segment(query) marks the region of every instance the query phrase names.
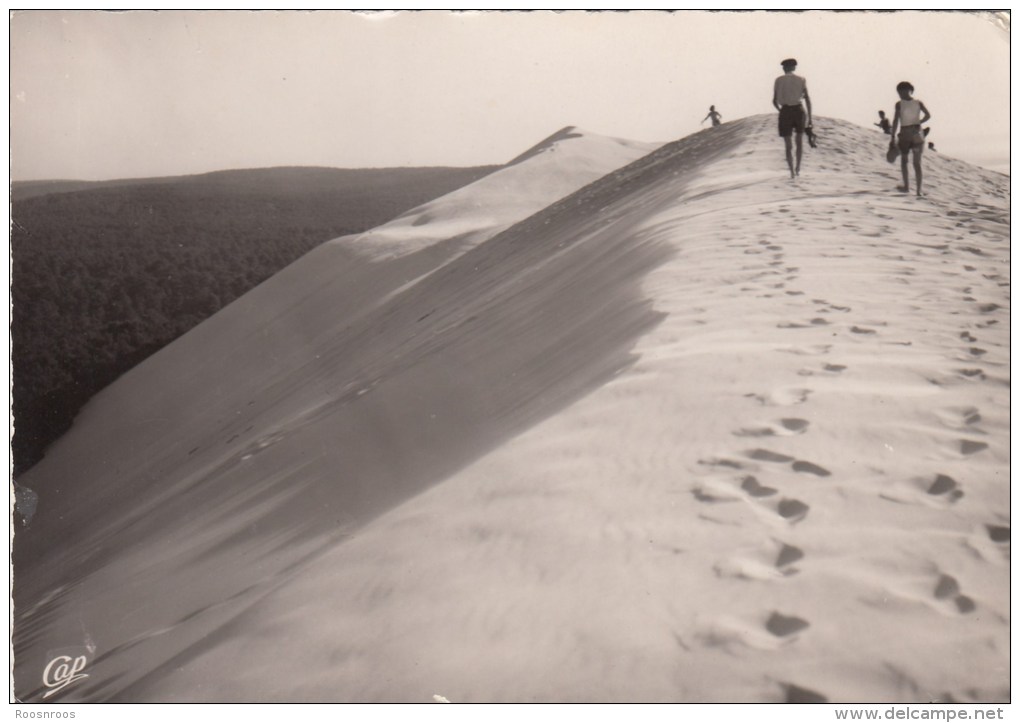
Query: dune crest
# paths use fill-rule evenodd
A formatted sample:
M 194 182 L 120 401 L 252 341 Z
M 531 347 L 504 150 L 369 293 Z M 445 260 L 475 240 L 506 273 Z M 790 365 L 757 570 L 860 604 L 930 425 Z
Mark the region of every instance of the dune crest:
M 375 260 L 392 259 L 445 241 L 458 255 L 597 179 L 650 153 L 663 144 L 630 141 L 591 133 L 573 126 L 568 126 L 542 141 L 495 172 L 463 188 L 411 210 L 394 220 L 360 235 L 338 239 L 332 243 L 341 244 L 362 256 Z
M 815 118 L 821 146 L 807 152 L 801 179 L 789 181 L 772 115 L 722 125 L 661 147 L 467 249 L 426 233 L 416 251 L 372 263 L 340 243 L 324 245 L 105 391 L 23 484 L 39 493 L 39 510 L 21 545 L 16 644 L 18 694 L 37 699 L 47 651 L 92 640 L 89 679 L 62 692 L 57 701 L 431 701 L 438 691 L 450 701 L 972 702 L 1009 700 L 1009 178 L 936 154 L 925 156 L 927 199 L 895 193 L 898 170 L 884 162 L 884 136 L 835 119 Z

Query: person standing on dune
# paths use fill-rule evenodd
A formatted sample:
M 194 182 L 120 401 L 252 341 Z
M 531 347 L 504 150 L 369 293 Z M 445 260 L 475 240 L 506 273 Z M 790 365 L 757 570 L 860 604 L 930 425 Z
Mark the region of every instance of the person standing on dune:
M 794 74 L 797 64 L 795 59 L 790 58 L 781 62 L 785 74 L 776 78 L 774 85 L 773 105 L 779 112 L 779 134 L 785 141 L 786 156 L 792 179 L 799 175 L 803 151 L 803 137 L 805 129 L 812 126 L 812 109 L 805 78 Z M 794 162 L 792 138 L 796 131 L 796 165 Z
M 904 193 L 909 193 L 909 165 L 908 154 L 912 154 L 916 181 L 916 196 L 922 196 L 922 176 L 921 159 L 925 143 L 925 137 L 921 125 L 932 117 L 922 101 L 912 98 L 914 88 L 911 83 L 904 81 L 895 86 L 900 99 L 896 104 L 891 132 L 901 154 L 901 170 L 904 184 L 897 189 Z

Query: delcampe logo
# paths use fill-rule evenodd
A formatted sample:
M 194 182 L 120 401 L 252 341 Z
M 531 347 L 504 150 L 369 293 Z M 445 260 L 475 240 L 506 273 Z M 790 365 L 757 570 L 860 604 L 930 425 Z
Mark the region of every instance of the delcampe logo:
M 88 663 L 88 655 L 71 656 L 66 654 L 57 656 L 51 659 L 44 669 L 42 679 L 43 685 L 49 690 L 41 696 L 45 700 L 75 682 L 87 678 L 88 674 L 82 672 Z

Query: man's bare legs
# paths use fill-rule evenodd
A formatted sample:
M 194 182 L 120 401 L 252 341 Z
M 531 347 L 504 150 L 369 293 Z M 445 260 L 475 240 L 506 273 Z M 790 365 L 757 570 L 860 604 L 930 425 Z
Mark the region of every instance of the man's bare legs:
M 803 152 L 803 134 L 798 132 L 796 135 L 796 165 L 794 165 L 793 144 L 791 136 L 784 136 L 786 156 L 792 179 L 799 175 Z
M 912 149 L 913 163 L 916 180 L 916 196 L 922 196 L 922 176 L 921 159 L 922 149 L 917 147 Z
M 916 181 L 916 195 L 919 196 L 923 195 L 922 190 L 923 175 L 921 165 L 921 158 L 922 148 L 914 147 L 911 152 Z M 901 157 L 901 170 L 904 184 L 897 189 L 905 193 L 909 193 L 909 165 L 910 161 L 906 152 Z
M 789 168 L 789 178 L 796 178 L 797 174 L 801 167 L 801 144 L 797 143 L 797 170 L 794 169 L 794 139 L 788 135 L 781 138 L 786 145 L 786 164 Z M 800 135 L 797 139 L 800 140 Z

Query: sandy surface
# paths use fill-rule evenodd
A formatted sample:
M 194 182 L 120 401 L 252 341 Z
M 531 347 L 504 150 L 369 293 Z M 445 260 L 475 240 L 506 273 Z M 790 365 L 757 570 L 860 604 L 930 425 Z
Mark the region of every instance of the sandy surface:
M 380 261 L 359 261 L 344 242 L 326 246 L 108 390 L 23 483 L 41 493 L 40 513 L 30 529 L 19 597 L 19 693 L 34 697 L 47 655 L 62 644 L 91 646 L 90 677 L 57 699 L 195 701 L 515 701 L 1004 701 L 1009 699 L 1009 179 L 936 154 L 925 155 L 927 199 L 898 194 L 898 168 L 884 162 L 884 136 L 838 121 L 817 118 L 821 147 L 807 152 L 801 179 L 789 181 L 771 115 L 731 122 L 670 144 L 480 244 L 423 245 Z
M 392 259 L 444 242 L 462 253 L 593 181 L 650 153 L 663 144 L 638 142 L 604 136 L 569 126 L 547 138 L 497 171 L 463 188 L 411 210 L 390 222 L 362 234 L 344 237 L 333 242 L 345 246 L 363 257 L 378 261 Z

